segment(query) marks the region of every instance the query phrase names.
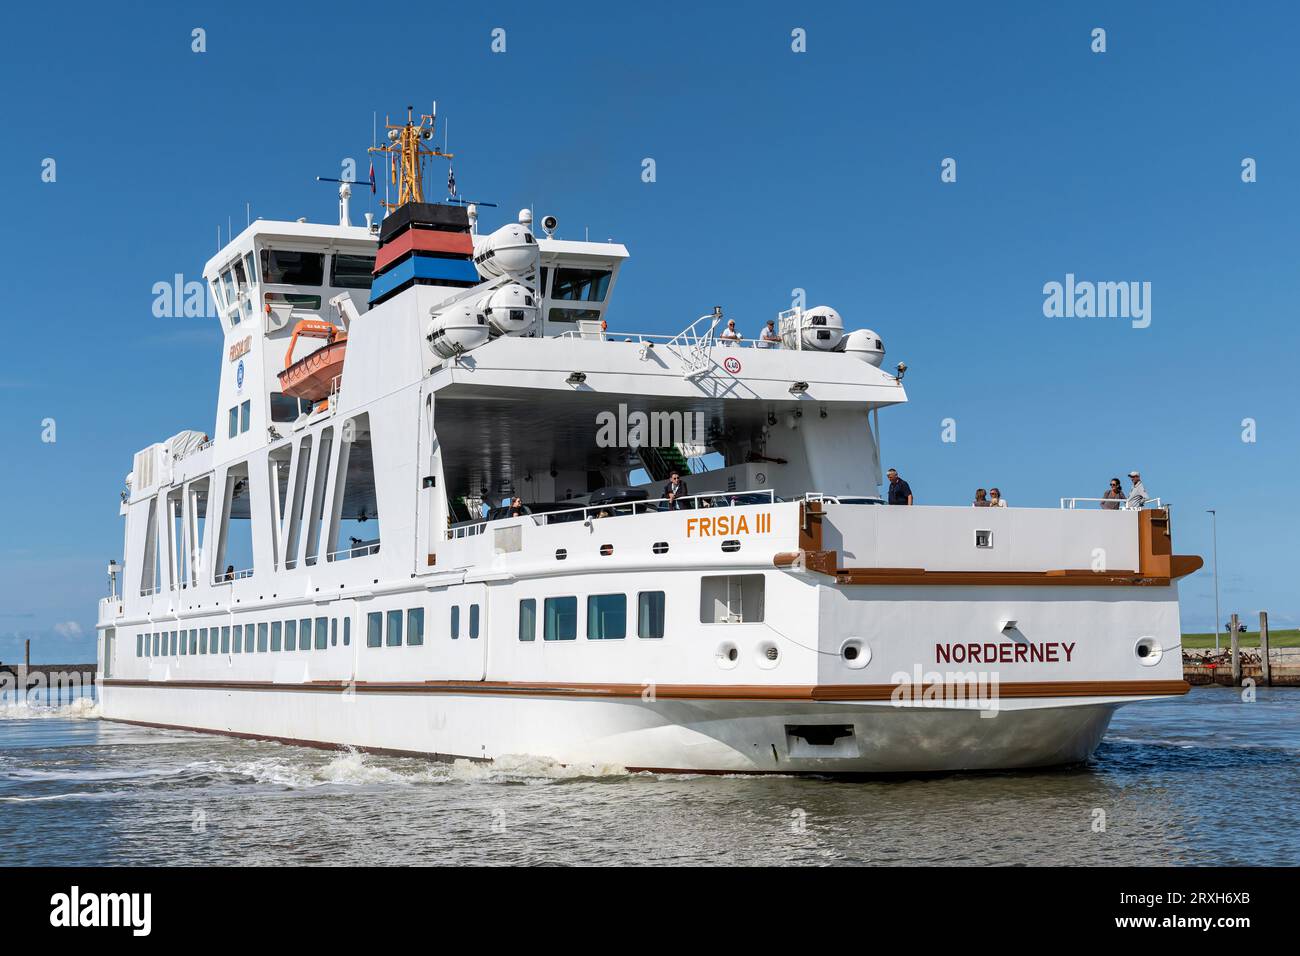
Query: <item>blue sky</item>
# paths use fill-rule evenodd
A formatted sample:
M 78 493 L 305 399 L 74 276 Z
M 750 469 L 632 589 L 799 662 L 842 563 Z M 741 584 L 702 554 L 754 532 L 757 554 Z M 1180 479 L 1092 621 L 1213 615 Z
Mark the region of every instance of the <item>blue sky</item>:
M 1295 119 L 1297 13 L 1287 4 L 759 4 L 738 7 L 691 4 L 411 5 L 397 24 L 358 4 L 284 2 L 247 12 L 219 4 L 23 5 L 6 13 L 2 166 L 11 211 L 1 231 L 7 359 L 0 370 L 6 533 L 0 545 L 0 659 L 13 660 L 32 636 L 37 659 L 89 659 L 107 559 L 122 557 L 117 495 L 135 450 L 184 428 L 213 429 L 220 342 L 215 319 L 154 318 L 152 285 L 180 273 L 195 280 L 228 221 L 241 229 L 247 206 L 263 218 L 333 218 L 333 189 L 313 182 L 353 156 L 364 176 L 372 119 L 435 99 L 449 129 L 462 194 L 559 216 L 561 237 L 622 240 L 631 250 L 610 318 L 614 329 L 673 333 L 718 303 L 750 334 L 789 303 L 794 287 L 883 336 L 890 364 L 907 361 L 910 404 L 881 416 L 886 465 L 899 468 L 923 503 L 966 504 L 976 486 L 999 485 L 1013 505 L 1053 506 L 1062 495 L 1098 496 L 1111 476 L 1140 468 L 1151 492 L 1173 502 L 1176 549 L 1210 556 L 1209 508 L 1218 508 L 1222 613 L 1270 610 L 1275 627 L 1299 624 L 1297 326 L 1300 137 Z M 1070 273 L 1082 280 L 1151 282 L 1151 326 L 1137 330 L 1125 319 L 1044 317 L 1043 286 Z M 1184 629 L 1213 627 L 1213 586 L 1206 570 L 1182 583 Z M 956 419 L 957 442 L 941 442 L 942 419 Z M 957 182 L 940 182 L 941 162 L 956 159 Z M 1243 158 L 1257 161 L 1257 183 L 1242 183 Z M 1106 29 L 1106 53 L 1091 52 L 1093 28 Z M 206 30 L 206 53 L 191 52 L 193 28 Z M 807 52 L 791 51 L 793 29 L 806 30 Z M 57 181 L 41 182 L 43 159 L 56 160 Z M 506 52 L 492 53 L 492 29 L 505 29 Z M 641 181 L 644 158 L 656 160 L 656 183 Z M 41 441 L 45 419 L 55 420 L 55 442 Z M 1256 441 L 1242 441 L 1245 418 L 1255 420 Z

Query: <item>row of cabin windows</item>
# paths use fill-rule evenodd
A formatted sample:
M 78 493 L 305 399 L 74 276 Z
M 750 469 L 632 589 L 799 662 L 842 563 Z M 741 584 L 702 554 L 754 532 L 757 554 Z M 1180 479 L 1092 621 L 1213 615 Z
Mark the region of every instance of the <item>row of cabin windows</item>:
M 619 640 L 626 638 L 627 622 L 627 595 L 622 593 L 588 595 L 586 605 L 586 636 L 588 640 Z M 578 600 L 576 596 L 543 598 L 542 632 L 544 641 L 565 641 L 576 640 L 578 628 Z M 643 639 L 662 639 L 665 631 L 665 592 L 661 591 L 638 592 L 636 600 L 637 636 Z M 518 640 L 525 642 L 535 641 L 537 629 L 537 599 L 527 598 L 519 601 Z
M 263 249 L 261 253 L 262 276 L 265 283 L 312 287 L 320 287 L 324 282 L 324 253 L 289 250 L 275 250 Z M 333 254 L 330 259 L 329 285 L 336 288 L 357 289 L 370 289 L 375 258 L 362 255 Z
M 411 608 L 404 612 L 400 609 L 383 612 L 370 612 L 367 616 L 367 647 L 403 646 L 403 620 L 405 619 L 405 646 L 418 646 L 424 644 L 424 622 L 425 616 L 423 608 Z M 480 635 L 480 605 L 476 603 L 468 607 L 468 638 L 477 640 Z M 449 635 L 452 640 L 461 638 L 461 607 L 457 605 L 450 608 L 449 623 Z
M 323 650 L 339 643 L 340 625 L 338 618 L 317 617 L 292 620 L 155 632 L 137 633 L 136 654 L 137 658 L 170 657 L 194 655 Z M 342 645 L 350 646 L 351 618 L 342 618 Z
M 249 430 L 251 407 L 251 400 L 246 400 L 240 404 L 229 409 L 229 416 L 228 437 L 232 438 Z

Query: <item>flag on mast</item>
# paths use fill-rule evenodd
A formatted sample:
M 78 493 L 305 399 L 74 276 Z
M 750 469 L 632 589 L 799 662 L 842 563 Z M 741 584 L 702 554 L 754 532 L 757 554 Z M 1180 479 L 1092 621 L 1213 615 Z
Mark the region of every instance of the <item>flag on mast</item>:
M 449 197 L 454 197 L 457 195 L 456 188 L 456 184 L 454 174 L 454 169 L 449 162 L 448 189 Z
M 376 194 L 376 180 L 373 160 L 372 158 L 369 168 L 369 182 L 372 195 Z

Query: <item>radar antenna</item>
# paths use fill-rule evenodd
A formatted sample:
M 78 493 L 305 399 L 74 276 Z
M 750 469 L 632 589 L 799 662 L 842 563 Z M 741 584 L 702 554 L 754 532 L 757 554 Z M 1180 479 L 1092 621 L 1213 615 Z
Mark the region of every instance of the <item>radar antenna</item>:
M 396 203 L 382 202 L 383 206 L 391 211 L 409 202 L 424 202 L 423 176 L 425 159 L 429 157 L 440 157 L 450 160 L 455 155 L 424 144 L 433 142 L 436 113 L 436 101 L 429 112 L 415 119 L 412 106 L 408 106 L 408 117 L 403 125 L 394 125 L 386 118 L 388 145 L 369 147 L 368 153 L 389 153 L 390 175 L 392 184 L 398 187 L 398 199 Z

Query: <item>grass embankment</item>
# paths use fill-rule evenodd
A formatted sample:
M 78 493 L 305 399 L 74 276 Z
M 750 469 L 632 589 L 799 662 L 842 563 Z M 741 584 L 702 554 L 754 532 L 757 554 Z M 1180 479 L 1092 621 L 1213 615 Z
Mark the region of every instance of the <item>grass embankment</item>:
M 1300 646 L 1300 629 L 1270 629 L 1270 648 Z M 1182 634 L 1182 646 L 1187 649 L 1196 649 L 1213 648 L 1215 644 L 1215 636 L 1213 633 Z M 1258 630 L 1240 634 L 1239 643 L 1241 647 L 1259 647 L 1260 643 Z M 1226 629 L 1220 633 L 1220 648 L 1229 648 L 1231 644 L 1230 637 Z

